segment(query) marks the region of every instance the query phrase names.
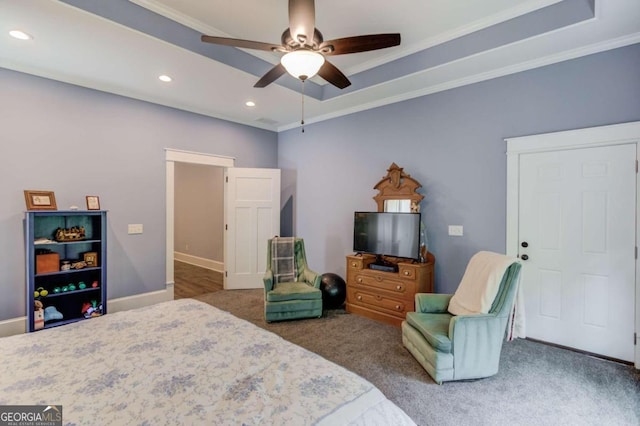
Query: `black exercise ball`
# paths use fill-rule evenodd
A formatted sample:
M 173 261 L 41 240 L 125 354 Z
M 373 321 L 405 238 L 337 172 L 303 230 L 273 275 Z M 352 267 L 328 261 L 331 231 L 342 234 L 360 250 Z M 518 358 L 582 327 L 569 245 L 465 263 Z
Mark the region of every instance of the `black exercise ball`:
M 341 308 L 344 303 L 346 296 L 346 283 L 340 276 L 334 273 L 326 273 L 322 275 L 320 287 L 322 291 L 323 305 L 323 309 L 334 309 Z

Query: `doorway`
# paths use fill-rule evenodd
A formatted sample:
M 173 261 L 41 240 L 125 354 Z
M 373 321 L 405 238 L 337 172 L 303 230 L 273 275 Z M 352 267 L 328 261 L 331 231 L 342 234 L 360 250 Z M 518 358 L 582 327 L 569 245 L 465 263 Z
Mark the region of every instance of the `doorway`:
M 196 165 L 213 166 L 223 168 L 234 167 L 235 158 L 171 149 L 165 149 L 166 185 L 166 252 L 165 257 L 167 290 L 170 292 L 171 299 L 176 298 L 177 294 L 175 288 L 175 278 L 176 262 L 174 262 L 175 254 L 175 232 L 174 228 L 175 220 L 175 203 L 176 199 L 175 186 L 176 182 L 175 177 L 176 163 L 180 163 Z M 197 280 L 197 274 L 204 272 L 198 269 L 192 273 L 188 272 L 193 279 Z M 193 264 L 194 257 L 189 258 Z
M 640 355 L 635 340 L 638 322 L 634 317 L 640 306 L 637 275 L 638 271 L 637 253 L 638 191 L 637 159 L 640 140 L 640 122 L 619 125 L 507 139 L 508 164 L 507 223 L 507 254 L 521 257 L 523 264 L 522 285 L 524 289 L 528 337 L 624 361 L 631 361 L 640 367 Z
M 174 212 L 174 280 L 174 295 L 176 299 L 194 297 L 223 290 L 224 256 L 224 168 L 217 166 L 176 162 L 174 168 L 174 195 L 175 199 Z

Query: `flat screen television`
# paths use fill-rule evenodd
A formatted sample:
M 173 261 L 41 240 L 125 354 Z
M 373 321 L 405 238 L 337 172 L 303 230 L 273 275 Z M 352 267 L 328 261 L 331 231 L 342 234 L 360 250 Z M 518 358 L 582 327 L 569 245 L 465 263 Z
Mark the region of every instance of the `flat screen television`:
M 373 254 L 381 256 L 390 256 L 415 259 L 419 259 L 420 245 L 420 228 L 421 218 L 420 213 L 361 212 L 355 212 L 354 219 L 354 229 L 353 250 L 356 252 Z

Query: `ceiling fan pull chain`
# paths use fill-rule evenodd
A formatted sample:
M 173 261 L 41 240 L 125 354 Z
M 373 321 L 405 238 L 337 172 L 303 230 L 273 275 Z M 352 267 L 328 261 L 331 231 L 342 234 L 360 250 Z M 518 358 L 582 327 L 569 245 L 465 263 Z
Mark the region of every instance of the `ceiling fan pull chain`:
M 302 88 L 301 92 L 302 96 L 301 109 L 301 123 L 302 131 L 300 132 L 304 133 L 304 90 L 305 84 L 304 86 L 305 80 L 306 79 L 301 79 L 301 84 Z

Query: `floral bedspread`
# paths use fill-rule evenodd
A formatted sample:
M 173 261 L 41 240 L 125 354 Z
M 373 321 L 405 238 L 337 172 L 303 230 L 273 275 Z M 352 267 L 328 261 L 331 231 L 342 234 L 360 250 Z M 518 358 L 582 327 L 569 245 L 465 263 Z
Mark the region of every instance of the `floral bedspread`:
M 0 339 L 0 405 L 62 405 L 64 424 L 156 425 L 160 424 L 257 425 L 348 425 L 413 425 L 412 420 L 370 383 L 353 373 L 319 356 L 219 309 L 195 300 L 183 299 L 109 315 L 42 331 Z

